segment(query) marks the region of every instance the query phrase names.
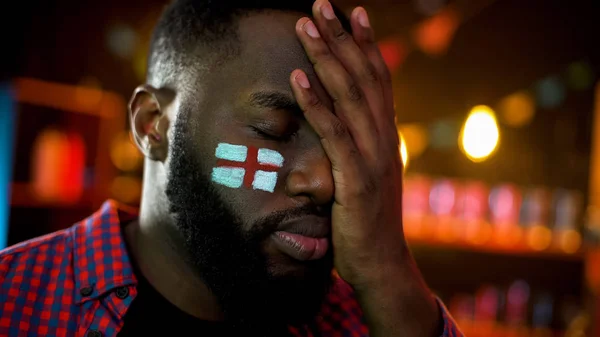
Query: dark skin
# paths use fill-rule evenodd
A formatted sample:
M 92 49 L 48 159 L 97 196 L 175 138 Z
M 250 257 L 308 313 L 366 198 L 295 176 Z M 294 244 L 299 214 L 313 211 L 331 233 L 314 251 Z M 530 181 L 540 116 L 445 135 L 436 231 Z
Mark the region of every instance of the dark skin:
M 220 320 L 222 316 L 217 301 L 194 271 L 183 260 L 184 255 L 174 232 L 164 191 L 168 172 L 169 132 L 182 104 L 192 104 L 196 110 L 192 117 L 194 146 L 205 159 L 205 170 L 209 173 L 214 163 L 214 148 L 221 142 L 269 148 L 278 151 L 286 158 L 274 193 L 217 186 L 219 193 L 243 219 L 257 219 L 272 212 L 296 208 L 310 203 L 331 209 L 331 228 L 335 267 L 341 277 L 353 287 L 366 317 L 371 336 L 435 336 L 441 333 L 439 309 L 408 252 L 402 229 L 401 197 L 402 193 L 402 169 L 395 126 L 390 75 L 378 50 L 364 8 L 356 8 L 351 15 L 354 36 L 344 32 L 336 18 L 327 18 L 328 1 L 318 0 L 313 7 L 313 19 L 291 13 L 275 12 L 252 15 L 240 20 L 241 57 L 231 61 L 217 71 L 196 73 L 182 85 L 172 87 L 143 85 L 137 89 L 131 101 L 132 124 L 136 141 L 146 156 L 143 198 L 139 221 L 127 227 L 125 235 L 132 255 L 144 275 L 159 292 L 184 311 L 201 319 Z M 272 274 L 302 273 L 305 265 L 287 256 L 266 242 L 264 250 L 272 264 Z

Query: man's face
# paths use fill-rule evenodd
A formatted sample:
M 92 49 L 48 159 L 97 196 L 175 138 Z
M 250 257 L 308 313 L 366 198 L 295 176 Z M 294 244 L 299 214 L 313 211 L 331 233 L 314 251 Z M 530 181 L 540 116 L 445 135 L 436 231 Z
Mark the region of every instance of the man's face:
M 191 260 L 206 283 L 220 300 L 226 315 L 231 319 L 246 324 L 258 324 L 262 321 L 294 322 L 315 314 L 331 279 L 332 249 L 330 242 L 330 208 L 333 195 L 333 186 L 330 163 L 321 146 L 319 139 L 296 107 L 288 79 L 292 70 L 299 68 L 308 73 L 323 101 L 327 99 L 295 34 L 295 24 L 300 15 L 278 12 L 248 16 L 240 21 L 241 56 L 209 72 L 204 72 L 193 86 L 177 94 L 178 108 L 170 156 L 167 192 L 178 228 L 183 233 Z M 225 165 L 245 167 L 246 182 L 238 186 L 214 177 L 213 169 L 224 164 L 216 156 L 216 149 L 222 144 L 240 145 L 246 148 L 247 158 L 243 161 Z M 281 166 L 268 168 L 268 172 L 276 172 L 276 178 L 271 174 L 268 182 L 275 185 L 272 190 L 257 189 L 251 183 L 256 169 L 267 169 L 248 164 L 256 155 L 252 148 L 276 151 L 284 159 Z M 293 240 L 281 238 L 291 233 Z

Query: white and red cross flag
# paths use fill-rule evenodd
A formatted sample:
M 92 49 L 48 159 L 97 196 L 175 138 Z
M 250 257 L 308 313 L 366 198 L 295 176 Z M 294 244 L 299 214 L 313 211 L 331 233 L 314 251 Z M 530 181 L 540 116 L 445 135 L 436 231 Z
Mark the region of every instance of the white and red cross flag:
M 284 158 L 279 152 L 269 149 L 249 146 L 221 143 L 216 147 L 215 155 L 217 159 L 217 163 L 212 172 L 211 179 L 216 183 L 232 188 L 240 188 L 242 185 L 248 188 L 270 192 L 274 191 L 277 181 L 277 170 L 283 166 Z

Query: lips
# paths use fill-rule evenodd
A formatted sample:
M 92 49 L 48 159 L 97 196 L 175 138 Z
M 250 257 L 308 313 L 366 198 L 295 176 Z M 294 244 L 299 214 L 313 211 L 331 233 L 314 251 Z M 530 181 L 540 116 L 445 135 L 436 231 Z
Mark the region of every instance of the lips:
M 275 245 L 280 251 L 297 260 L 304 261 L 322 259 L 326 254 L 330 246 L 328 235 L 330 231 L 329 220 L 325 218 L 314 216 L 308 216 L 284 223 L 278 227 L 278 231 L 271 236 Z

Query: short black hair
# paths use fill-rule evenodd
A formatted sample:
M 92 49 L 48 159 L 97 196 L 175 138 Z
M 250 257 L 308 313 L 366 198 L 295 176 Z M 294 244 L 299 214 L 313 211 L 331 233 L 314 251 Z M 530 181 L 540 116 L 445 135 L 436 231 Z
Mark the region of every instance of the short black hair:
M 239 55 L 240 49 L 238 34 L 238 22 L 240 18 L 252 14 L 273 10 L 302 13 L 311 17 L 314 0 L 174 0 L 164 11 L 155 28 L 151 39 L 147 71 L 147 82 L 156 85 L 158 80 L 161 85 L 177 80 L 177 76 L 184 70 L 191 72 L 190 65 L 198 66 L 197 57 L 203 57 L 204 66 L 210 67 Z M 333 5 L 335 11 L 343 26 L 350 32 L 351 28 L 348 19 L 337 7 Z

